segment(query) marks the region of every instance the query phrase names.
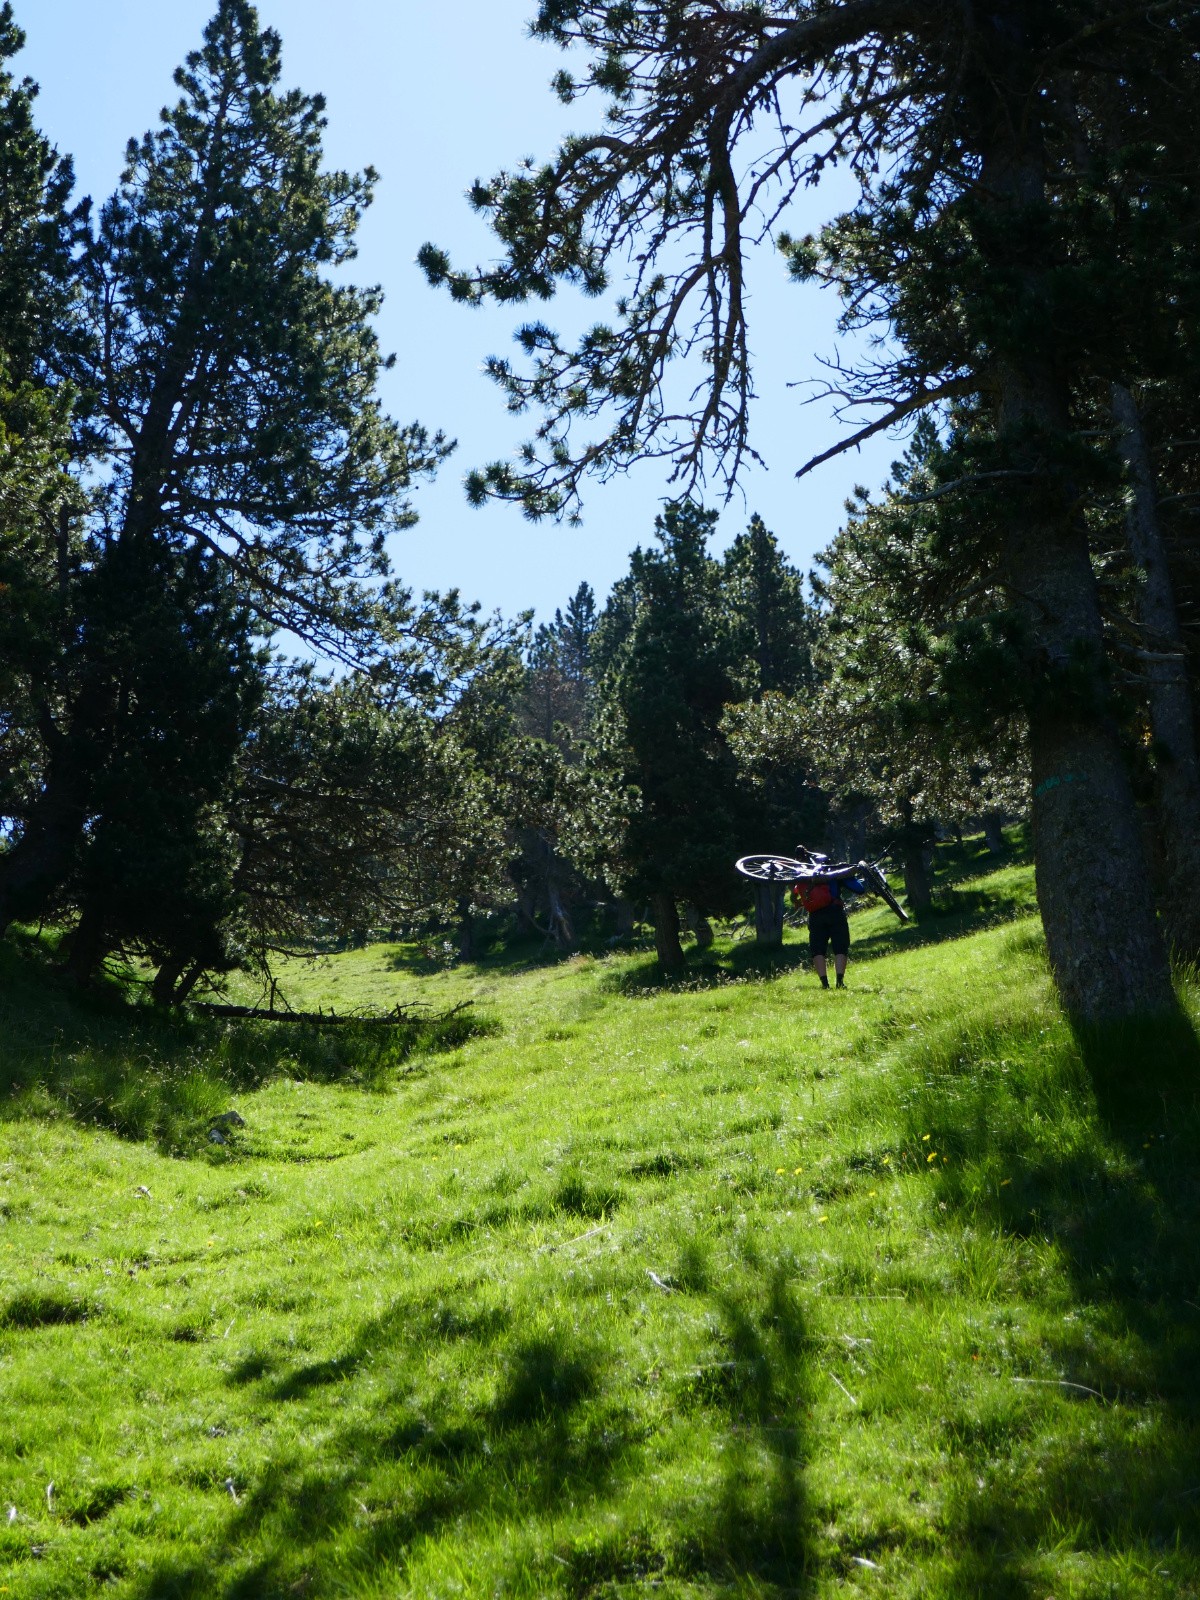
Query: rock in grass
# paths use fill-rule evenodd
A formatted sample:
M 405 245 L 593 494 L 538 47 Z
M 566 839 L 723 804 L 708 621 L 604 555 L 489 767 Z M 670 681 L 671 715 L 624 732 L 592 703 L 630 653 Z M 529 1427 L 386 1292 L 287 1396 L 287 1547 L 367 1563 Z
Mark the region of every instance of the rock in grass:
M 208 1134 L 208 1141 L 216 1145 L 225 1145 L 229 1142 L 225 1134 L 217 1127 L 210 1127 Z
M 241 1115 L 234 1110 L 229 1110 L 212 1118 L 211 1122 L 214 1127 L 233 1128 L 243 1128 L 247 1125 Z

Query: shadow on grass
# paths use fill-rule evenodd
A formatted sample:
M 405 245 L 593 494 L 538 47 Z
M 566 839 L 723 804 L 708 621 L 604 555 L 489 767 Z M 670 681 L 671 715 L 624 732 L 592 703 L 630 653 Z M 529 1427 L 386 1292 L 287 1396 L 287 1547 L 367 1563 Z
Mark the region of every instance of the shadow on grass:
M 504 930 L 480 937 L 478 954 L 469 960 L 460 960 L 450 941 L 389 946 L 385 959 L 390 970 L 407 973 L 415 977 L 431 976 L 451 971 L 498 976 L 514 975 L 571 962 L 581 956 L 599 958 L 617 953 L 624 954 L 653 949 L 653 935 L 648 931 L 629 937 L 610 936 L 602 930 L 585 925 L 578 930 L 577 943 L 569 950 L 561 950 L 549 939 L 540 934 L 527 934 Z
M 539 936 L 511 936 L 486 941 L 476 956 L 468 960 L 460 959 L 452 948 L 443 951 L 436 945 L 421 946 L 407 944 L 388 947 L 385 959 L 388 969 L 417 977 L 435 976 L 449 971 L 497 975 L 516 975 L 542 967 L 557 965 L 572 959 L 579 951 L 562 952 Z
M 131 1140 L 153 1139 L 163 1152 L 177 1154 L 207 1148 L 215 1159 L 228 1159 L 229 1151 L 205 1144 L 211 1121 L 228 1109 L 230 1095 L 252 1091 L 279 1077 L 381 1088 L 412 1059 L 453 1048 L 494 1025 L 472 1012 L 400 1025 L 358 1024 L 325 1029 L 305 1024 L 228 1021 L 159 1012 L 147 1004 L 134 1003 L 116 983 L 85 999 L 65 986 L 36 940 L 0 941 L 0 1026 L 4 1039 L 4 1093 L 0 1097 L 0 1119 L 68 1115 L 81 1124 L 101 1126 Z
M 921 1065 L 924 1088 L 913 1104 L 914 1118 L 933 1128 L 951 1163 L 935 1180 L 943 1206 L 965 1230 L 963 1238 L 1021 1240 L 1052 1256 L 1065 1275 L 1071 1305 L 1066 1313 L 1045 1301 L 1036 1350 L 1010 1380 L 1046 1416 L 1036 1473 L 998 1471 L 992 1438 L 961 1434 L 959 1490 L 947 1512 L 946 1533 L 961 1591 L 1007 1600 L 1039 1600 L 1049 1589 L 1039 1564 L 1051 1551 L 1130 1565 L 1152 1583 L 1129 1593 L 1187 1593 L 1200 1572 L 1200 1046 L 1185 1017 L 1132 1025 L 1072 1030 L 1064 1021 L 1026 1036 L 992 1040 L 984 1060 L 970 1038 Z
M 766 981 L 809 967 L 807 943 L 789 943 L 773 950 L 742 941 L 726 952 L 686 952 L 684 969 L 676 973 L 665 972 L 656 959 L 648 959 L 604 975 L 600 985 L 607 990 L 630 997 L 650 996 L 662 993 L 702 991 L 738 982 Z
M 1032 840 L 1028 823 L 1008 824 L 1003 830 L 1004 850 L 998 853 L 990 850 L 982 833 L 970 835 L 959 842 L 948 840 L 939 842 L 934 848 L 934 866 L 938 879 L 945 884 L 953 884 L 966 879 L 975 879 L 1006 867 L 1030 865 L 1032 861 Z
M 906 925 L 896 921 L 877 932 L 854 938 L 851 954 L 854 959 L 862 960 L 961 938 L 1033 913 L 1037 909 L 1031 891 L 1018 887 L 1006 892 L 984 889 L 941 888 L 935 894 L 933 907 L 916 915 Z
M 163 1562 L 129 1589 L 140 1600 L 263 1600 L 417 1581 L 437 1592 L 446 1573 L 454 1590 L 596 1596 L 617 1592 L 616 1586 L 670 1578 L 735 1587 L 737 1592 L 809 1594 L 813 1564 L 804 1477 L 808 1342 L 800 1310 L 781 1272 L 753 1266 L 740 1294 L 692 1289 L 710 1308 L 714 1362 L 679 1378 L 678 1407 L 719 1437 L 719 1450 L 688 1461 L 689 1496 L 666 1503 L 645 1491 L 662 1462 L 653 1412 L 630 1408 L 627 1373 L 609 1345 L 558 1318 L 552 1326 L 472 1298 L 489 1291 L 465 1289 L 453 1303 L 407 1302 L 364 1324 L 336 1359 L 276 1376 L 264 1372 L 264 1422 L 289 1442 L 259 1482 L 239 1486 L 240 1504 L 229 1508 L 218 1540 L 186 1561 Z M 444 1380 L 457 1355 L 492 1378 L 476 1389 Z M 324 1440 L 319 1456 L 294 1444 L 314 1427 Z
M 815 1576 L 812 1519 L 804 1482 L 806 1447 L 804 1420 L 811 1406 L 810 1345 L 802 1313 L 783 1270 L 759 1270 L 757 1284 L 712 1295 L 724 1361 L 714 1368 L 715 1382 L 698 1373 L 702 1399 L 724 1434 L 722 1481 L 715 1502 L 689 1523 L 686 1513 L 671 1569 L 689 1579 L 707 1578 L 758 1593 L 762 1584 L 796 1597 L 810 1594 Z M 703 1271 L 694 1260 L 686 1265 L 689 1277 L 703 1279 Z

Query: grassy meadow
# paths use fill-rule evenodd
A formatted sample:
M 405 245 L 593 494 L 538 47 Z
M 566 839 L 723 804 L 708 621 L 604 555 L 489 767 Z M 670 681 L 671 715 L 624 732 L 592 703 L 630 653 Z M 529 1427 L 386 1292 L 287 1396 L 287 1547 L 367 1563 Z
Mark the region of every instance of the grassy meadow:
M 1200 1149 L 1193 1038 L 1186 1028 L 1078 1039 L 1055 1008 L 1025 865 L 988 863 L 972 843 L 951 858 L 936 914 L 904 930 L 878 906 L 858 913 L 848 991 L 820 991 L 795 933 L 773 961 L 731 936 L 665 989 L 645 949 L 550 960 L 528 945 L 448 970 L 416 946 L 376 945 L 289 966 L 281 982 L 293 1004 L 351 1009 L 421 1003 L 430 1021 L 391 1031 L 163 1020 L 113 993 L 84 1008 L 61 993 L 38 957 L 13 945 L 0 956 L 0 1596 L 247 1600 L 345 1596 L 904 1596 L 1031 1600 L 1200 1595 Z M 1181 983 L 1193 1018 L 1200 988 Z

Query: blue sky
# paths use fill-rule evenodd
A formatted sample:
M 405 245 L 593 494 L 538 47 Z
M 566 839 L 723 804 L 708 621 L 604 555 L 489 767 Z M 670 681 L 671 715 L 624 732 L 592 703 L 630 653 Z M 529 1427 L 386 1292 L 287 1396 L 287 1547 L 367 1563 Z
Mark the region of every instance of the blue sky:
M 560 55 L 525 35 L 536 0 L 458 0 L 454 6 L 399 0 L 259 0 L 260 16 L 284 37 L 284 81 L 328 98 L 327 148 L 331 165 L 378 168 L 382 180 L 361 234 L 357 281 L 382 283 L 388 296 L 379 335 L 399 359 L 382 392 L 393 414 L 442 428 L 460 443 L 437 482 L 418 491 L 419 526 L 393 541 L 397 572 L 416 589 L 455 587 L 508 615 L 531 605 L 546 617 L 586 578 L 601 596 L 625 569 L 629 550 L 652 536 L 653 517 L 667 491 L 663 470 L 650 464 L 589 492 L 582 529 L 528 523 L 510 506 L 467 507 L 460 482 L 467 468 L 509 454 L 531 426 L 506 414 L 501 395 L 479 370 L 487 354 L 508 354 L 519 311 L 463 308 L 427 287 L 413 260 L 425 239 L 446 246 L 456 260 L 472 263 L 495 255 L 492 239 L 462 198 L 470 182 L 529 155 L 547 156 L 565 131 L 590 125 L 588 104 L 563 109 L 547 87 Z M 39 81 L 39 124 L 59 148 L 75 158 L 79 190 L 101 199 L 115 186 L 126 140 L 147 130 L 173 95 L 172 70 L 199 40 L 212 0 L 13 0 L 28 46 L 15 66 Z M 837 302 L 818 290 L 791 285 L 777 256 L 766 250 L 751 265 L 751 337 L 758 394 L 753 442 L 770 469 L 748 472 L 740 494 L 723 510 L 719 538 L 726 543 L 758 510 L 794 561 L 805 567 L 839 527 L 842 503 L 854 484 L 877 485 L 901 447 L 883 438 L 796 483 L 794 467 L 833 441 L 839 429 L 822 404 L 802 406 L 803 392 L 787 384 L 819 376 L 818 358 L 835 354 Z M 793 233 L 817 225 L 832 203 L 823 194 L 804 201 L 811 211 L 785 219 Z M 577 325 L 582 310 L 564 297 L 535 312 L 553 325 Z

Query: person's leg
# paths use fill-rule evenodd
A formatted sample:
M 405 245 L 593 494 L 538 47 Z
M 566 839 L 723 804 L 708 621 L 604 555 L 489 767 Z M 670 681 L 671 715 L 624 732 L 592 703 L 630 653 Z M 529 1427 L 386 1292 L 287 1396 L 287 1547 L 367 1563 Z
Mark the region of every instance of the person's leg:
M 848 920 L 844 911 L 839 908 L 831 932 L 831 943 L 833 951 L 837 988 L 845 987 L 845 975 L 850 941 Z
M 813 966 L 823 988 L 828 988 L 827 964 L 826 955 L 829 937 L 824 918 L 818 912 L 809 915 L 808 927 L 810 954 Z

